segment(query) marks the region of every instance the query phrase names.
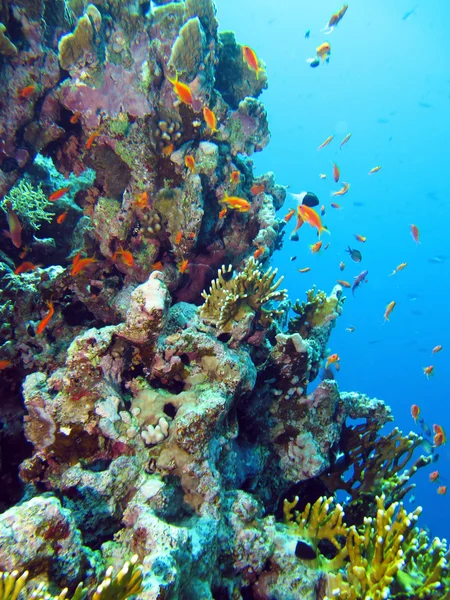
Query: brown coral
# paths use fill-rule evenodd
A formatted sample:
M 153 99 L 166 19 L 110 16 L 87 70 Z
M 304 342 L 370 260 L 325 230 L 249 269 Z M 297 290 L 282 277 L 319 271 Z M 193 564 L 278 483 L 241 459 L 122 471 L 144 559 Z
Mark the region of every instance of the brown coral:
M 173 67 L 178 73 L 183 73 L 184 78 L 189 82 L 194 79 L 198 71 L 204 55 L 205 37 L 198 16 L 190 19 L 183 25 L 173 46 L 169 63 L 169 67 Z
M 75 30 L 71 33 L 64 35 L 59 42 L 58 46 L 59 56 L 59 60 L 62 68 L 68 70 L 76 65 L 86 53 L 92 51 L 94 37 L 100 31 L 101 25 L 101 14 L 94 5 L 90 4 L 87 8 L 85 14 L 79 19 Z

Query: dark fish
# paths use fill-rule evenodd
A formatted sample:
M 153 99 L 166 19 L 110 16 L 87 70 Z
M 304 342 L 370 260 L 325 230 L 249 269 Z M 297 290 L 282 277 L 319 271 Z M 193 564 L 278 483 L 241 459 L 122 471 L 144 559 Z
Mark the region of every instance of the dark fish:
M 365 279 L 368 273 L 368 270 L 364 270 L 356 277 L 352 287 L 352 294 L 354 295 L 355 290 L 356 290 L 359 286 Z
M 312 560 L 318 557 L 315 550 L 305 542 L 302 541 L 298 541 L 295 550 L 295 557 L 306 560 Z
M 320 62 L 319 58 L 316 58 L 310 62 L 310 67 L 315 68 L 319 66 Z
M 419 423 L 423 432 L 426 436 L 431 437 L 432 434 L 431 429 L 426 423 L 424 420 L 425 419 L 419 419 Z
M 434 453 L 432 459 L 432 463 L 438 462 L 437 461 L 439 458 L 439 453 Z
M 345 251 L 350 254 L 351 259 L 355 262 L 361 262 L 362 260 L 362 255 L 360 251 L 355 249 L 351 249 L 349 245 L 348 248 L 349 249 Z
M 413 15 L 414 15 L 418 7 L 418 5 L 416 5 L 416 6 L 403 14 L 402 20 L 405 21 Z
M 294 261 L 298 258 L 295 256 L 291 256 L 290 259 L 290 261 Z
M 329 368 L 325 368 L 324 370 L 322 379 L 330 380 L 334 380 L 335 379 L 335 375 L 333 371 Z
M 308 29 L 305 33 L 305 39 L 309 39 L 310 35 L 310 29 Z
M 301 204 L 311 208 L 317 206 L 319 203 L 319 199 L 314 193 L 306 191 L 298 194 L 292 194 L 293 197 Z

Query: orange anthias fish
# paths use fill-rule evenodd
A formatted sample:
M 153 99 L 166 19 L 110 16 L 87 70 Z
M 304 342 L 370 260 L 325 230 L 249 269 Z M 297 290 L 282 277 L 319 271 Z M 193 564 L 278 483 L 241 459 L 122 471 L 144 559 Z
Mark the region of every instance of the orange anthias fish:
M 134 265 L 134 259 L 132 253 L 128 250 L 124 250 L 121 246 L 120 249 L 115 251 L 111 258 L 114 262 L 119 260 L 124 264 L 129 267 L 133 267 Z
M 346 182 L 343 182 L 343 187 L 338 190 L 332 193 L 331 196 L 341 196 L 346 194 L 350 188 L 350 184 Z
M 327 35 L 330 34 L 342 19 L 346 12 L 348 8 L 348 4 L 344 4 L 344 6 L 338 11 L 332 15 L 324 29 L 324 31 Z
M 322 241 L 319 241 L 309 246 L 312 254 L 319 252 L 322 246 Z
M 265 190 L 265 184 L 253 184 L 251 188 L 250 189 L 250 193 L 251 191 L 252 195 L 259 195 L 259 194 L 264 192 Z
M 446 435 L 444 430 L 443 427 L 437 424 L 433 424 L 433 431 L 435 435 L 442 435 L 443 437 L 443 443 L 446 443 Z
M 191 173 L 194 173 L 195 172 L 195 168 L 196 166 L 194 157 L 191 155 L 187 154 L 184 159 L 185 165 Z
M 344 280 L 337 280 L 337 283 L 343 287 L 346 288 L 351 288 L 351 284 L 348 282 Z
M 163 156 L 167 158 L 168 157 L 171 155 L 174 149 L 174 145 L 173 143 L 169 143 L 169 144 L 165 146 L 162 148 L 162 152 Z
M 81 116 L 81 112 L 79 111 L 77 111 L 71 116 L 70 121 L 71 124 L 77 124 Z
M 206 123 L 212 134 L 213 134 L 219 130 L 216 127 L 217 121 L 214 112 L 207 107 L 205 106 L 203 109 L 203 115 Z
M 253 256 L 255 260 L 259 259 L 264 253 L 265 252 L 265 248 L 263 247 L 259 247 L 253 254 Z
M 39 323 L 36 330 L 36 334 L 38 335 L 42 334 L 44 330 L 52 318 L 54 314 L 54 306 L 52 300 L 47 303 L 49 309 L 47 314 Z
M 290 209 L 283 219 L 284 222 L 288 223 L 296 212 L 296 210 L 294 209 Z
M 368 237 L 364 236 L 358 234 L 354 234 L 355 237 L 359 242 L 364 243 L 366 242 L 367 238 Z
M 330 144 L 334 137 L 334 135 L 330 135 L 317 149 L 318 150 L 320 150 Z
M 339 181 L 340 175 L 340 170 L 336 163 L 333 163 L 333 178 L 336 183 Z
M 235 196 L 228 196 L 225 192 L 225 196 L 220 200 L 221 203 L 226 204 L 228 208 L 235 210 L 238 212 L 248 212 L 251 207 L 251 205 L 246 199 Z
M 393 272 L 388 276 L 392 276 L 394 275 L 405 268 L 407 265 L 407 263 L 405 262 L 400 264 L 393 270 Z
M 148 195 L 147 191 L 145 191 L 140 194 L 137 195 L 135 200 L 134 205 L 139 208 L 142 209 L 146 208 L 148 204 Z
M 298 269 L 298 272 L 304 274 L 302 273 L 306 273 L 312 270 L 311 269 L 310 267 L 304 267 L 306 268 Z
M 234 170 L 231 172 L 230 179 L 230 183 L 234 185 L 238 185 L 240 182 L 240 175 L 241 175 L 239 170 Z
M 340 358 L 338 354 L 336 353 L 334 353 L 327 358 L 325 368 L 327 369 L 332 364 L 334 364 L 336 369 L 339 370 L 340 368 L 339 364 Z
M 340 145 L 340 148 L 346 144 L 349 140 L 350 139 L 352 134 L 350 133 L 345 136 Z
M 71 275 L 74 276 L 81 274 L 86 267 L 99 261 L 94 258 L 96 257 L 88 258 L 81 258 L 81 251 L 74 258 L 72 264 Z
M 433 483 L 434 482 L 438 480 L 439 476 L 439 471 L 436 470 L 431 473 L 430 473 L 429 477 L 429 481 Z
M 65 211 L 59 215 L 56 220 L 57 222 L 57 224 L 62 224 L 66 220 L 68 213 L 68 211 Z
M 38 267 L 32 263 L 28 261 L 24 262 L 15 269 L 14 274 L 18 275 L 32 271 L 36 270 Z
M 51 194 L 48 198 L 48 200 L 52 202 L 58 200 L 62 197 L 69 191 L 71 186 L 68 186 L 57 190 Z
M 431 365 L 424 368 L 423 369 L 424 373 L 427 377 L 428 378 L 432 375 L 433 375 L 434 370 L 434 366 Z
M 323 226 L 321 219 L 318 213 L 313 209 L 305 205 L 299 205 L 297 208 L 298 215 L 306 222 L 312 227 L 316 228 L 320 237 L 321 233 L 324 232 L 330 233 L 328 229 Z
M 182 237 L 182 232 L 180 231 L 178 231 L 175 238 L 175 244 L 178 245 L 181 243 Z
M 35 91 L 35 85 L 29 85 L 18 91 L 18 97 L 21 99 L 26 99 L 30 97 Z
M 9 232 L 4 232 L 6 236 L 10 238 L 13 244 L 16 248 L 20 248 L 22 245 L 22 241 L 21 237 L 22 227 L 20 222 L 15 212 L 13 211 L 11 202 L 7 201 L 5 204 L 6 211 L 6 215 L 9 228 Z
M 411 407 L 411 415 L 415 423 L 416 422 L 417 424 L 417 420 L 420 414 L 420 409 L 418 405 L 417 404 L 413 404 Z
M 248 46 L 242 46 L 243 57 L 244 61 L 251 70 L 255 71 L 256 79 L 259 79 L 259 73 L 265 71 L 259 66 L 259 62 L 256 54 L 253 49 Z
M 0 371 L 4 370 L 9 367 L 12 366 L 12 362 L 8 360 L 0 360 Z
M 184 259 L 178 263 L 178 271 L 182 274 L 184 274 L 188 268 L 189 263 L 188 259 Z
M 384 314 L 384 318 L 385 322 L 388 321 L 389 321 L 389 316 L 392 312 L 394 309 L 396 305 L 396 303 L 395 301 L 391 301 L 387 306 Z
M 162 271 L 163 269 L 163 263 L 160 261 L 158 261 L 154 263 L 151 268 L 153 272 L 155 270 Z
M 219 219 L 223 219 L 226 215 L 227 213 L 227 209 L 225 206 L 219 213 L 218 217 Z
M 183 103 L 189 106 L 192 106 L 193 98 L 191 90 L 188 84 L 178 81 L 178 72 L 176 72 L 175 80 L 168 77 L 168 81 L 173 85 L 173 90 L 178 98 L 179 102 Z
M 368 172 L 369 175 L 373 174 L 377 172 L 381 169 L 381 166 L 379 165 L 377 165 Z
M 437 353 L 441 351 L 443 347 L 442 345 L 439 345 L 435 346 L 432 350 L 432 354 L 433 354 Z
M 445 485 L 443 485 L 438 487 L 437 492 L 440 495 L 445 495 L 447 491 L 447 486 Z
M 96 138 L 100 136 L 100 132 L 96 131 L 89 136 L 85 146 L 86 150 L 90 150 L 91 149 Z
M 419 230 L 417 226 L 413 224 L 412 224 L 410 228 L 411 234 L 413 238 L 413 239 L 416 243 L 420 243 L 419 238 Z
M 331 207 L 339 210 L 342 210 L 341 206 L 337 203 L 331 203 Z

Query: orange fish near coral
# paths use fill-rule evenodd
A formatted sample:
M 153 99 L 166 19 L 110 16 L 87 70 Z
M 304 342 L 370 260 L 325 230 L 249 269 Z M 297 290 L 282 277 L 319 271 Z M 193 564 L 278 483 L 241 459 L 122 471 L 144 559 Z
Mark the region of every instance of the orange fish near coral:
M 81 251 L 74 258 L 72 264 L 71 275 L 74 276 L 78 275 L 82 273 L 86 267 L 99 261 L 94 258 L 96 257 L 88 258 L 81 258 Z
M 379 171 L 381 169 L 381 165 L 380 167 L 379 165 L 375 167 L 370 170 L 368 174 L 370 175 L 375 173 Z
M 226 215 L 227 213 L 227 209 L 225 206 L 219 213 L 218 217 L 219 219 L 223 219 Z
M 48 312 L 47 314 L 39 323 L 36 330 L 36 334 L 38 335 L 42 334 L 44 330 L 47 326 L 52 318 L 54 314 L 54 306 L 52 301 L 51 300 L 47 303 L 48 307 Z
M 148 203 L 148 195 L 147 190 L 136 196 L 136 201 L 135 199 L 134 205 L 139 208 L 142 209 L 146 208 Z
M 355 237 L 359 242 L 364 243 L 366 242 L 367 238 L 368 237 L 364 236 L 358 234 L 354 234 Z
M 346 194 L 350 188 L 350 184 L 346 182 L 343 182 L 343 187 L 338 190 L 332 193 L 331 196 L 341 196 Z
M 188 84 L 178 81 L 178 72 L 176 72 L 175 79 L 172 79 L 168 77 L 168 81 L 172 84 L 173 90 L 178 97 L 178 101 L 192 107 L 193 99 L 191 90 Z
M 319 241 L 314 244 L 310 245 L 310 249 L 312 254 L 319 252 L 322 246 L 322 241 Z
M 60 199 L 62 197 L 69 191 L 71 186 L 68 186 L 57 190 L 51 194 L 48 198 L 49 201 L 53 202 Z
M 445 495 L 447 491 L 447 486 L 443 485 L 438 487 L 437 492 L 440 495 Z
M 77 124 L 81 116 L 81 112 L 79 111 L 77 111 L 71 116 L 70 121 L 71 124 Z
M 90 150 L 91 149 L 96 138 L 100 136 L 100 134 L 98 131 L 94 131 L 89 137 L 87 141 L 85 146 L 86 150 Z
M 338 371 L 340 368 L 339 364 L 340 358 L 339 356 L 336 352 L 328 357 L 326 362 L 325 369 L 328 369 L 331 364 L 334 364 L 335 367 Z
M 441 351 L 443 347 L 442 345 L 439 345 L 435 346 L 432 350 L 432 354 L 435 354 Z
M 0 371 L 2 371 L 11 366 L 12 366 L 12 362 L 8 360 L 0 360 Z
M 65 211 L 59 215 L 56 220 L 57 224 L 62 224 L 66 220 L 68 213 L 68 211 Z
M 333 178 L 336 183 L 339 181 L 340 175 L 340 170 L 336 163 L 333 163 Z
M 230 176 L 230 183 L 233 185 L 238 185 L 240 182 L 240 175 L 241 175 L 239 170 L 233 170 Z
M 203 109 L 203 114 L 205 121 L 207 125 L 210 130 L 211 134 L 213 134 L 219 130 L 216 128 L 217 120 L 214 112 L 207 107 L 205 106 Z
M 387 306 L 384 315 L 384 322 L 389 321 L 389 317 L 396 305 L 396 303 L 395 301 L 391 301 Z
M 171 155 L 174 149 L 174 145 L 175 144 L 171 143 L 162 148 L 162 152 L 163 156 L 167 158 L 168 157 Z
M 394 275 L 405 268 L 407 265 L 407 263 L 405 262 L 400 264 L 393 270 L 393 272 L 388 276 L 392 276 Z
M 322 149 L 328 145 L 330 144 L 334 137 L 334 135 L 330 135 L 317 149 L 317 150 L 321 150 Z
M 9 232 L 4 231 L 5 235 L 10 238 L 13 244 L 16 248 L 20 248 L 22 244 L 21 234 L 22 228 L 21 224 L 15 212 L 13 211 L 11 202 L 7 201 L 6 203 L 5 201 L 6 215 L 9 228 Z
M 299 205 L 297 208 L 298 215 L 306 222 L 312 227 L 316 228 L 320 237 L 321 233 L 324 232 L 330 233 L 328 229 L 323 226 L 321 219 L 318 213 L 313 209 L 305 205 Z
M 337 280 L 337 283 L 343 287 L 346 288 L 351 288 L 351 284 L 348 282 L 344 280 Z
M 412 224 L 410 228 L 411 234 L 412 236 L 414 241 L 419 244 L 420 243 L 419 238 L 419 230 L 417 226 L 413 224 Z
M 253 184 L 251 188 L 250 189 L 250 193 L 251 191 L 252 195 L 259 195 L 259 194 L 264 192 L 265 190 L 265 184 Z
M 18 275 L 36 270 L 38 267 L 32 263 L 28 261 L 27 261 L 25 262 L 24 262 L 15 269 L 14 274 Z
M 417 404 L 413 404 L 411 407 L 411 415 L 414 421 L 417 422 L 417 420 L 420 414 L 420 409 L 418 405 Z
M 350 133 L 345 136 L 340 145 L 340 148 L 342 148 L 349 140 L 352 134 Z
M 182 274 L 184 274 L 188 268 L 189 262 L 187 259 L 184 259 L 178 263 L 178 271 Z
M 439 471 L 436 470 L 431 473 L 430 473 L 429 477 L 429 481 L 432 482 L 434 482 L 438 480 L 439 476 Z
M 178 231 L 175 238 L 175 244 L 178 245 L 181 243 L 182 237 L 182 232 L 180 231 Z
M 428 378 L 433 375 L 434 370 L 434 366 L 431 365 L 424 368 L 423 369 L 424 373 L 427 377 Z
M 255 260 L 259 259 L 264 253 L 265 252 L 265 248 L 263 247 L 259 247 L 253 254 L 253 256 Z
M 26 99 L 33 95 L 35 91 L 35 86 L 33 85 L 29 85 L 18 91 L 18 97 L 21 99 Z
M 323 31 L 326 35 L 329 35 L 334 29 L 342 19 L 346 12 L 348 8 L 348 4 L 344 4 L 344 6 L 338 11 L 332 15 L 328 22 Z
M 446 443 L 446 435 L 443 428 L 439 425 L 437 424 L 433 424 L 433 431 L 435 435 L 443 436 L 442 437 L 442 443 Z
M 247 65 L 251 70 L 255 71 L 256 79 L 259 79 L 259 73 L 265 71 L 259 66 L 259 62 L 256 54 L 253 49 L 248 46 L 243 46 L 242 49 L 243 54 L 243 58 Z
M 235 196 L 229 196 L 225 193 L 224 197 L 219 201 L 222 203 L 227 205 L 227 207 L 238 212 L 247 212 L 251 207 L 251 205 L 246 199 Z
M 153 272 L 155 270 L 159 271 L 162 271 L 163 269 L 163 263 L 160 261 L 158 261 L 154 263 L 151 268 Z
M 194 157 L 191 155 L 187 154 L 184 159 L 185 165 L 188 170 L 192 173 L 196 172 L 195 171 L 195 166 L 196 166 Z
M 124 264 L 129 267 L 133 267 L 134 265 L 134 259 L 132 253 L 128 250 L 124 250 L 121 246 L 120 249 L 115 251 L 111 258 L 114 262 L 119 260 Z
M 295 209 L 290 209 L 283 219 L 284 222 L 288 223 L 294 215 L 296 211 Z

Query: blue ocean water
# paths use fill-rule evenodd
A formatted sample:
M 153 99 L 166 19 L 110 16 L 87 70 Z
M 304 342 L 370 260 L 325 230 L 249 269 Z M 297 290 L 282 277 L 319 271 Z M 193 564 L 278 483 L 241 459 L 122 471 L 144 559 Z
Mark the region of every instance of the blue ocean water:
M 419 405 L 423 419 L 431 426 L 436 422 L 450 432 L 449 386 L 448 381 L 450 342 L 450 271 L 448 169 L 450 130 L 450 81 L 448 35 L 450 5 L 447 0 L 430 0 L 417 4 L 403 0 L 361 0 L 349 3 L 348 11 L 337 28 L 328 36 L 320 31 L 341 4 L 335 0 L 312 1 L 284 0 L 217 0 L 220 30 L 233 29 L 239 42 L 251 46 L 266 63 L 270 88 L 261 97 L 268 111 L 272 140 L 263 153 L 254 156 L 256 174 L 274 170 L 278 183 L 289 185 L 289 192 L 314 191 L 326 208 L 324 222 L 332 233 L 321 237 L 330 247 L 313 256 L 308 246 L 317 241 L 316 233 L 305 224 L 296 243 L 288 239 L 294 223 L 289 223 L 283 249 L 273 257 L 273 264 L 281 270 L 291 298 L 304 298 L 305 291 L 314 284 L 330 293 L 337 279 L 353 280 L 363 269 L 368 269 L 368 282 L 347 297 L 345 309 L 330 339 L 330 351 L 339 353 L 341 369 L 336 378 L 341 390 L 357 390 L 383 399 L 392 407 L 396 425 L 406 433 L 420 430 L 409 415 L 412 403 Z M 441 485 L 450 485 L 450 444 L 439 447 L 439 460 L 414 476 L 417 487 L 407 507 L 424 506 L 421 524 L 429 526 L 434 535 L 450 537 L 450 495 L 437 495 L 438 484 L 428 482 L 429 472 L 439 469 Z M 331 43 L 331 61 L 312 69 L 305 60 L 315 55 L 315 48 L 324 41 Z M 342 180 L 352 184 L 346 196 L 332 199 L 330 194 L 341 187 L 332 180 L 332 160 L 339 165 Z M 359 265 L 351 261 L 345 251 L 348 245 L 361 251 L 364 259 Z M 384 323 L 383 314 L 389 302 L 397 302 L 389 323 Z M 412 223 L 419 227 L 421 244 L 414 243 L 409 230 Z M 331 144 L 318 152 L 317 148 L 330 134 L 335 136 Z M 280 213 L 280 217 L 297 204 L 290 197 Z M 389 278 L 389 274 L 401 263 L 408 262 L 406 269 Z M 435 375 L 427 379 L 422 368 L 433 364 Z M 341 150 L 338 145 L 347 133 L 353 133 L 350 140 Z M 354 233 L 368 237 L 365 244 L 355 241 Z M 369 177 L 368 171 L 379 164 L 383 169 Z M 343 208 L 339 211 L 329 205 L 336 199 Z M 442 345 L 442 352 L 432 355 L 433 346 Z M 312 267 L 309 273 L 299 274 L 297 268 Z M 344 272 L 339 271 L 340 261 L 347 263 Z M 321 180 L 318 173 L 327 173 L 327 179 Z M 346 332 L 348 326 L 356 327 L 353 333 Z

